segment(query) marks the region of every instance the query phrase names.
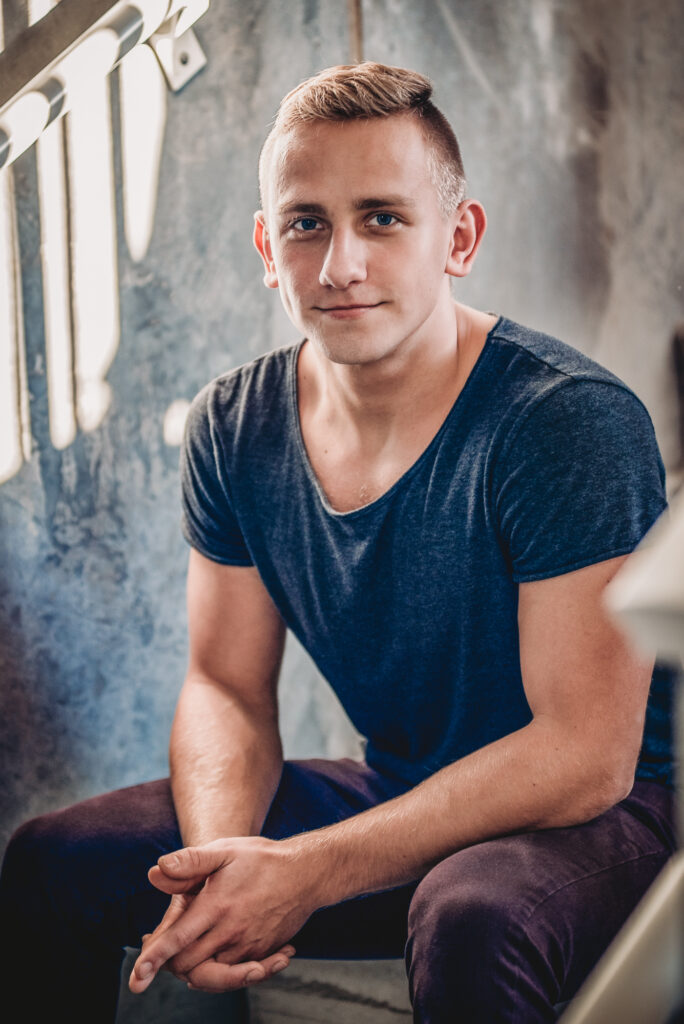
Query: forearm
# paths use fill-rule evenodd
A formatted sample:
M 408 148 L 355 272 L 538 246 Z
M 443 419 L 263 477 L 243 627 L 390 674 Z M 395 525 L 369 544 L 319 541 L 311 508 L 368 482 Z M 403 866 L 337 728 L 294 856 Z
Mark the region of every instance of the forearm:
M 423 876 L 436 863 L 460 849 L 502 834 L 574 824 L 593 818 L 625 795 L 626 783 L 586 756 L 586 747 L 561 741 L 559 731 L 534 721 L 530 725 L 440 770 L 408 793 L 337 824 L 287 840 L 295 857 L 302 860 L 302 872 L 317 886 L 319 905 L 328 905 L 361 894 L 407 883 Z
M 593 817 L 620 796 L 615 779 L 604 778 L 597 754 L 593 773 L 585 768 L 586 745 L 561 741 L 562 731 L 534 721 L 531 725 L 441 770 L 409 793 L 334 825 L 277 842 L 259 838 L 226 839 L 161 861 L 152 882 L 167 893 L 187 892 L 199 873 L 209 879 L 197 898 L 202 914 L 184 913 L 181 927 L 172 926 L 151 942 L 143 954 L 154 970 L 180 953 L 179 968 L 186 973 L 199 963 L 190 948 L 196 937 L 214 928 L 212 949 L 220 951 L 216 962 L 232 970 L 249 956 L 268 956 L 288 942 L 316 909 L 354 896 L 407 883 L 424 875 L 433 865 L 459 849 L 503 833 L 568 824 Z M 134 982 L 137 991 L 147 983 L 139 973 Z M 592 774 L 598 777 L 599 785 L 591 785 Z
M 250 705 L 231 696 L 223 686 L 201 676 L 191 676 L 186 681 L 180 696 L 171 734 L 170 757 L 172 791 L 184 845 L 198 845 L 221 837 L 254 835 L 259 833 L 279 782 L 282 769 L 282 752 L 275 704 L 266 708 L 261 704 Z

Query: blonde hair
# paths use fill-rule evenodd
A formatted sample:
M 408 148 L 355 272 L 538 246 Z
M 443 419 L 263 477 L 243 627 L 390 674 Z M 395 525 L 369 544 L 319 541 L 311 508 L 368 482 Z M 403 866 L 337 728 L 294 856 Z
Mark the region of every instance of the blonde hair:
M 266 185 L 273 149 L 278 138 L 302 123 L 318 121 L 343 121 L 386 117 L 398 114 L 411 114 L 417 118 L 427 144 L 430 175 L 438 193 L 440 208 L 445 215 L 453 213 L 465 196 L 466 182 L 458 141 L 447 119 L 431 101 L 432 85 L 426 77 L 414 71 L 373 62 L 364 62 L 356 65 L 342 65 L 331 67 L 304 81 L 284 97 L 261 151 L 259 162 L 259 183 L 262 206 L 264 206 Z

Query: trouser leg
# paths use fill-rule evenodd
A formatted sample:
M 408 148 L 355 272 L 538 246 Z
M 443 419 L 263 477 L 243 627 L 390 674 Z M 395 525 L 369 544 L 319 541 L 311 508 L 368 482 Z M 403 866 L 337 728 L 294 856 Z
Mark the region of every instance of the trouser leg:
M 57 1008 L 65 1010 L 73 1023 L 115 1020 L 120 970 L 125 945 L 138 945 L 141 934 L 154 928 L 163 914 L 169 898 L 149 885 L 146 872 L 161 854 L 180 846 L 180 841 L 168 783 L 161 781 L 111 793 L 28 822 L 15 833 L 6 853 L 0 884 L 1 949 L 0 962 L 4 990 L 21 992 L 23 1020 L 50 1021 Z
M 168 780 L 160 780 L 101 796 L 39 818 L 19 828 L 7 850 L 0 883 L 0 973 L 5 991 L 22 992 L 22 1019 L 29 1024 L 51 1019 L 56 1009 L 67 1009 L 71 1024 L 104 1024 L 115 1019 L 123 946 L 138 946 L 142 935 L 158 925 L 169 899 L 149 884 L 146 872 L 161 854 L 182 846 Z M 396 794 L 369 769 L 350 761 L 333 762 L 315 761 L 287 763 L 262 834 L 276 839 L 338 821 Z M 400 954 L 404 941 L 408 897 L 391 910 L 372 913 L 376 900 L 370 905 L 372 925 L 364 929 L 357 913 L 339 912 L 332 922 L 316 914 L 297 938 L 298 951 L 323 955 L 340 955 L 356 941 L 373 952 L 382 946 L 387 928 L 399 927 L 399 933 L 393 935 L 390 953 Z M 339 943 L 334 936 L 335 923 L 339 932 Z
M 571 998 L 674 850 L 671 794 L 656 784 L 637 783 L 630 797 L 604 815 L 584 825 L 500 838 L 465 849 L 441 862 L 420 883 L 411 902 L 406 959 L 415 1021 L 424 1024 L 542 1024 L 555 1020 L 553 1005 Z
M 275 839 L 334 823 L 400 794 L 407 788 L 388 781 L 366 766 L 346 759 L 335 761 L 313 760 L 288 763 L 275 800 L 264 825 L 263 834 Z M 401 958 L 405 947 L 408 909 L 415 884 L 347 901 L 316 911 L 292 941 L 299 957 L 324 959 L 368 959 Z

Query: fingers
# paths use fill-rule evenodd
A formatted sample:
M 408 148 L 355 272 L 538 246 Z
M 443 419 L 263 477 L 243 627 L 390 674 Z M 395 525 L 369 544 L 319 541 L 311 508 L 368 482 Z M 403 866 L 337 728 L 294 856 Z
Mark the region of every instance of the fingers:
M 262 950 L 246 947 L 240 942 L 230 945 L 220 944 L 218 929 L 211 929 L 200 937 L 197 941 L 184 948 L 160 969 L 167 969 L 183 980 L 189 980 L 193 970 L 200 964 L 214 960 L 225 965 L 236 965 L 262 954 Z M 280 954 L 289 960 L 295 953 L 294 947 L 289 943 L 269 953 L 269 958 Z M 263 953 L 269 952 L 264 949 Z
M 168 854 L 162 855 L 158 860 L 158 866 L 165 875 L 172 879 L 185 880 L 199 877 L 204 878 L 220 868 L 226 863 L 225 849 L 216 843 L 210 843 L 202 846 L 186 847 Z
M 215 993 L 236 989 L 259 983 L 272 977 L 289 966 L 290 960 L 282 949 L 261 961 L 252 961 L 233 965 L 210 960 L 198 965 L 188 975 L 188 988 Z
M 161 969 L 168 971 L 183 981 L 192 984 L 193 973 L 202 964 L 215 961 L 222 965 L 233 966 L 243 966 L 247 961 L 229 947 L 212 954 L 208 952 L 204 954 L 200 953 L 201 940 L 188 950 L 183 950 L 180 954 L 169 961 Z M 250 978 L 249 983 L 261 980 L 282 969 L 289 964 L 290 958 L 295 955 L 295 949 L 290 943 L 270 953 L 268 957 L 261 960 L 249 961 L 254 971 L 254 977 Z M 263 975 L 253 967 L 253 963 L 260 964 L 264 967 Z M 213 949 L 213 943 L 205 948 Z M 198 983 L 195 987 L 201 987 Z
M 188 910 L 191 905 L 193 900 L 193 896 L 184 894 L 177 894 L 172 896 L 168 906 L 160 922 L 149 937 L 155 937 L 165 931 L 172 925 Z
M 148 872 L 148 878 L 155 887 L 169 894 L 195 891 L 200 888 L 209 876 L 225 864 L 225 852 L 215 845 L 210 844 L 200 847 L 187 847 L 161 856 L 158 861 Z
M 202 886 L 208 876 L 206 875 L 198 875 L 185 878 L 175 878 L 171 877 L 156 864 L 148 870 L 148 878 L 150 882 L 156 888 L 170 895 L 185 893 L 196 893 Z
M 183 907 L 177 912 L 173 902 L 161 923 L 145 944 L 135 964 L 129 980 L 129 987 L 132 992 L 139 993 L 147 988 L 164 963 L 189 946 L 210 929 L 213 923 L 209 908 L 193 899 L 191 905 Z M 177 897 L 177 904 L 181 904 L 185 897 Z M 170 924 L 166 920 L 167 915 L 173 919 Z
M 142 949 L 144 949 L 149 941 L 159 935 L 175 923 L 188 908 L 193 898 L 192 896 L 178 895 L 174 895 L 171 900 L 160 922 L 153 931 L 142 936 Z
M 162 919 L 159 924 L 152 932 L 143 934 L 141 941 L 141 953 L 146 952 L 146 948 L 149 942 L 168 928 L 180 917 L 190 904 L 193 897 L 188 897 L 181 895 L 173 896 Z M 169 964 L 164 964 L 161 969 L 173 972 Z
M 234 962 L 236 956 L 228 949 L 216 952 L 214 959 L 220 963 L 229 964 Z M 274 952 L 269 956 L 274 957 L 280 954 L 286 957 L 289 961 L 296 953 L 295 947 L 290 942 Z
M 173 973 L 180 977 L 186 977 L 197 965 L 214 958 L 218 949 L 227 948 L 226 939 L 220 927 L 214 927 L 199 936 L 197 940 L 186 945 L 170 960 L 169 965 Z M 245 960 L 253 955 L 252 951 L 243 949 L 241 954 L 233 950 L 232 962 Z

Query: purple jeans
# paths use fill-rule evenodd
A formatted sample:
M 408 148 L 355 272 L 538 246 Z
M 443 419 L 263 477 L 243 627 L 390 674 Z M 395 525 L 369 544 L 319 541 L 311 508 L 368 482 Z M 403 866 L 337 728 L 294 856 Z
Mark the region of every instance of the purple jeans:
M 672 792 L 655 783 L 638 782 L 628 798 L 598 818 L 579 826 L 514 835 L 481 843 L 448 857 L 415 884 L 348 901 L 316 912 L 293 940 L 298 956 L 324 958 L 376 958 L 405 956 L 415 1022 L 426 1024 L 539 1024 L 555 1020 L 554 1005 L 571 997 L 675 848 Z M 160 780 L 101 796 L 28 822 L 17 831 L 7 850 L 0 885 L 0 933 L 4 947 L 0 959 L 6 990 L 22 992 L 23 1020 L 42 1022 L 63 1008 L 73 1024 L 114 1021 L 123 947 L 139 945 L 141 935 L 155 928 L 168 900 L 148 883 L 147 870 L 160 854 L 181 846 L 168 780 Z M 263 835 L 277 839 L 335 822 L 404 791 L 365 765 L 346 760 L 288 761 L 263 829 Z

